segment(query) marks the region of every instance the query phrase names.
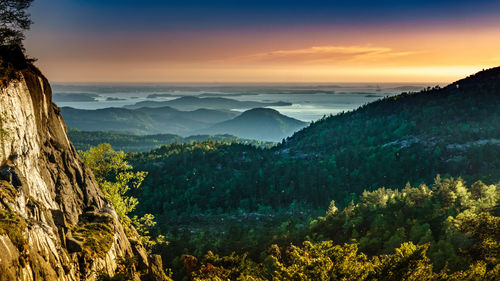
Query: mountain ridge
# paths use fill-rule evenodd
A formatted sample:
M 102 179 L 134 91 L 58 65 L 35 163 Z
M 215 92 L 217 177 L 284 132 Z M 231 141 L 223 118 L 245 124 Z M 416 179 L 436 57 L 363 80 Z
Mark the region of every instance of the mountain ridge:
M 61 112 L 70 127 L 84 131 L 107 131 L 115 133 L 123 133 L 143 135 L 158 134 L 177 134 L 185 137 L 198 134 L 213 135 L 230 134 L 240 138 L 275 142 L 280 141 L 306 125 L 307 123 L 281 114 L 276 110 L 268 108 L 254 108 L 241 113 L 228 110 L 218 110 L 202 108 L 190 111 L 183 111 L 167 106 L 154 108 L 144 107 L 135 109 L 119 108 L 108 108 L 92 110 L 86 110 L 67 107 L 62 107 Z
M 238 100 L 220 97 L 206 97 L 185 96 L 167 101 L 142 101 L 132 105 L 125 105 L 124 108 L 134 109 L 142 107 L 160 107 L 169 106 L 179 110 L 194 110 L 202 108 L 209 109 L 223 109 L 227 110 L 236 109 L 247 109 L 266 106 L 288 106 L 292 103 L 284 102 L 271 102 L 267 103 L 254 101 L 240 101 Z
M 327 124 L 336 120 L 347 122 L 352 122 L 362 114 L 373 117 L 385 115 L 389 117 L 409 110 L 415 110 L 415 112 L 420 112 L 426 109 L 429 104 L 435 109 L 437 102 L 450 103 L 458 106 L 460 101 L 466 101 L 466 97 L 474 98 L 476 103 L 484 103 L 483 99 L 491 98 L 492 104 L 486 105 L 490 107 L 495 106 L 499 97 L 495 89 L 499 87 L 500 83 L 500 67 L 494 67 L 471 75 L 465 78 L 457 80 L 442 88 L 438 86 L 432 88 L 428 88 L 418 92 L 404 92 L 399 95 L 391 97 L 387 97 L 367 104 L 355 110 L 327 117 L 311 123 L 312 124 L 288 138 L 288 141 L 281 147 L 286 148 L 293 148 L 294 144 L 300 141 L 302 137 L 308 138 L 306 135 L 316 134 L 312 131 L 317 130 L 321 127 L 327 129 Z M 430 124 L 418 123 L 419 129 L 425 128 L 424 125 L 436 124 L 441 121 L 438 119 L 429 120 Z M 443 117 L 450 118 L 445 112 L 442 112 Z M 455 119 L 460 118 L 460 116 L 456 116 Z M 307 144 L 306 139 L 303 144 Z M 421 122 L 422 120 L 416 120 Z M 411 116 L 406 117 L 411 118 Z
M 193 129 L 199 129 L 221 121 L 228 120 L 238 115 L 238 113 L 229 111 L 206 109 L 200 109 L 192 111 L 182 111 L 169 107 L 162 107 L 154 108 L 144 107 L 133 109 L 114 107 L 92 110 L 78 109 L 70 107 L 62 107 L 61 112 L 69 126 L 78 129 L 86 131 L 102 131 L 119 132 L 133 134 L 155 134 L 168 133 L 186 135 Z

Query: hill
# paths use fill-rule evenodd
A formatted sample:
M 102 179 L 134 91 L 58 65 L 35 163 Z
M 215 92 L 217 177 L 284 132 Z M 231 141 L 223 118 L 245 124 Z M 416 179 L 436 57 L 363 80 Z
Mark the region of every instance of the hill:
M 189 120 L 197 122 L 201 124 L 197 125 L 191 126 L 187 123 L 186 126 L 186 130 L 192 129 L 196 129 L 200 127 L 204 126 L 204 124 L 212 124 L 228 120 L 235 117 L 240 114 L 234 111 L 226 110 L 218 110 L 208 109 L 202 108 L 191 111 L 182 111 L 175 109 L 171 107 L 143 107 L 136 109 L 136 111 L 145 113 L 158 122 L 161 123 L 162 121 L 167 122 L 178 122 L 180 123 L 183 119 L 185 123 Z
M 139 108 L 134 110 L 123 108 L 108 108 L 92 110 L 86 110 L 67 107 L 63 107 L 60 112 L 70 127 L 85 131 L 106 131 L 133 134 L 154 134 L 165 133 L 186 135 L 193 130 L 205 128 L 219 122 L 230 119 L 238 115 L 236 112 L 221 110 L 200 109 L 193 111 L 180 111 L 170 107 L 152 108 Z
M 226 110 L 239 109 L 247 109 L 259 107 L 272 106 L 288 106 L 292 104 L 285 102 L 279 102 L 267 103 L 252 101 L 240 101 L 232 99 L 219 97 L 207 97 L 203 98 L 191 96 L 185 96 L 173 100 L 165 101 L 142 101 L 132 105 L 126 105 L 125 108 L 134 109 L 145 107 L 163 107 L 168 106 L 180 110 L 194 110 L 202 108 L 209 109 L 222 109 Z
M 448 188 L 444 196 L 459 197 L 466 182 L 482 181 L 478 186 L 500 182 L 500 119 L 500 68 L 482 72 L 443 88 L 431 88 L 415 93 L 405 93 L 371 103 L 356 110 L 328 117 L 313 123 L 274 148 L 265 149 L 239 144 L 208 142 L 188 144 L 174 144 L 145 153 L 134 154 L 130 160 L 135 169 L 148 172 L 137 209 L 139 215 L 149 211 L 159 218 L 161 233 L 170 233 L 176 249 L 188 249 L 199 254 L 209 249 L 228 254 L 235 249 L 252 252 L 258 257 L 264 246 L 279 241 L 285 244 L 312 234 L 308 227 L 313 217 L 324 212 L 334 199 L 336 208 L 346 209 L 347 215 L 351 207 L 362 203 L 366 197 L 363 192 L 378 190 L 368 200 L 384 200 L 396 194 L 383 190 L 404 188 L 408 182 L 413 186 L 434 185 L 438 174 L 444 179 L 461 178 L 463 182 Z M 336 228 L 347 221 L 354 226 L 345 225 L 342 243 L 366 236 L 363 246 L 365 250 L 374 244 L 373 253 L 382 253 L 395 247 L 376 242 L 392 238 L 374 224 L 373 228 L 381 237 L 357 231 L 368 231 L 366 227 L 353 228 L 357 221 L 373 221 L 375 217 L 365 218 L 359 212 L 356 218 L 339 217 L 333 224 Z M 435 204 L 437 214 L 431 217 L 419 217 L 418 221 L 429 224 L 434 237 L 438 237 L 447 216 L 466 209 L 450 207 L 439 197 L 433 197 L 424 204 Z M 413 224 L 403 219 L 398 222 L 401 232 L 393 241 L 410 241 L 409 234 Z M 439 259 L 439 248 L 433 248 L 435 259 Z M 326 235 L 323 231 L 315 230 L 318 235 Z M 498 190 L 490 186 L 487 190 Z M 415 226 L 414 232 L 422 226 Z
M 403 186 L 408 182 L 415 184 L 432 184 L 436 175 L 460 177 L 468 181 L 482 180 L 487 183 L 497 183 L 500 179 L 500 143 L 500 68 L 494 68 L 463 79 L 443 88 L 431 88 L 415 93 L 407 93 L 373 102 L 356 110 L 321 119 L 296 133 L 281 144 L 268 150 L 256 150 L 239 146 L 215 145 L 207 152 L 201 146 L 196 149 L 172 147 L 154 151 L 136 157 L 136 168 L 146 168 L 154 175 L 156 167 L 147 166 L 143 159 L 155 158 L 162 159 L 164 166 L 173 165 L 178 157 L 189 160 L 182 169 L 186 171 L 196 169 L 199 175 L 211 175 L 197 187 L 193 191 L 214 186 L 227 191 L 228 196 L 238 196 L 237 200 L 228 199 L 218 207 L 230 209 L 239 207 L 238 201 L 249 197 L 248 209 L 253 210 L 259 205 L 276 208 L 287 207 L 294 201 L 318 208 L 325 208 L 332 199 L 343 207 L 365 190 L 371 190 L 379 187 L 396 188 Z M 229 162 L 218 171 L 204 165 L 208 162 L 217 161 L 220 152 L 235 161 Z M 189 182 L 183 182 L 182 187 L 170 183 L 168 188 L 190 190 Z M 251 110 L 249 115 L 243 114 L 234 120 L 257 119 Z M 152 177 L 152 182 L 158 187 L 165 185 L 164 179 Z M 239 122 L 229 128 L 236 130 L 245 125 Z M 205 199 L 198 207 L 212 208 Z M 170 154 L 169 149 L 177 151 L 176 156 Z M 263 125 L 255 121 L 254 129 Z M 236 171 L 229 181 L 226 173 L 231 174 Z M 257 186 L 247 182 L 259 182 Z M 203 156 L 203 163 L 197 158 Z M 255 164 L 245 165 L 247 161 Z M 186 172 L 178 170 L 179 175 Z
M 236 118 L 216 124 L 206 129 L 196 131 L 199 133 L 212 134 L 228 134 L 237 136 L 243 138 L 270 141 L 280 141 L 284 138 L 291 135 L 296 131 L 307 125 L 307 123 L 281 114 L 276 110 L 265 108 L 255 108 L 244 112 Z
M 161 133 L 161 131 L 155 127 L 155 120 L 146 114 L 142 112 L 121 108 L 110 108 L 91 110 L 76 109 L 69 107 L 63 107 L 60 109 L 62 115 L 68 126 L 88 131 L 102 131 L 125 132 L 135 134 Z
M 500 68 L 493 68 L 476 74 L 453 83 L 443 88 L 438 87 L 428 88 L 419 92 L 405 92 L 397 96 L 386 98 L 373 102 L 353 111 L 322 119 L 291 137 L 282 148 L 289 148 L 296 151 L 305 150 L 309 152 L 330 152 L 334 149 L 342 146 L 348 142 L 347 137 L 355 139 L 356 144 L 399 146 L 407 147 L 414 143 L 419 143 L 430 147 L 436 142 L 428 141 L 437 138 L 453 146 L 464 144 L 466 139 L 470 141 L 481 141 L 488 143 L 498 137 L 497 121 L 499 117 L 499 100 Z M 474 134 L 470 135 L 463 133 L 469 130 Z M 483 122 L 493 123 L 481 126 Z M 377 130 L 383 132 L 388 134 L 378 134 Z M 399 143 L 389 143 L 395 141 Z
M 92 110 L 77 109 L 69 107 L 62 107 L 61 112 L 69 127 L 82 131 L 105 131 L 113 133 L 142 135 L 161 134 L 170 134 L 186 136 L 197 135 L 232 135 L 238 138 L 272 142 L 280 141 L 306 125 L 307 123 L 285 116 L 272 109 L 260 108 L 249 110 L 240 115 L 236 112 L 227 110 L 199 109 L 191 111 L 182 111 L 169 107 L 159 107 L 155 108 L 143 107 L 137 109 L 115 108 L 108 108 Z M 158 138 L 163 140 L 165 135 Z

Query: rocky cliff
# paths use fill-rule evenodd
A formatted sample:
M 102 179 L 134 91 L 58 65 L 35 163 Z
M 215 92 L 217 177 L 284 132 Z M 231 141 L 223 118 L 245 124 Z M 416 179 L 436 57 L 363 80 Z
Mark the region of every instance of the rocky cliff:
M 161 258 L 149 259 L 142 246 L 137 241 L 136 232 L 132 229 L 126 232 L 120 223 L 114 210 L 97 185 L 90 170 L 83 165 L 66 134 L 66 127 L 57 107 L 51 101 L 51 88 L 46 78 L 32 65 L 24 61 L 24 57 L 17 50 L 11 51 L 0 50 L 1 78 L 0 95 L 0 280 L 94 280 L 100 272 L 113 276 L 120 263 L 132 257 L 139 260 L 137 266 L 132 265 L 127 269 L 133 273 L 135 279 L 161 280 L 165 277 L 161 270 Z

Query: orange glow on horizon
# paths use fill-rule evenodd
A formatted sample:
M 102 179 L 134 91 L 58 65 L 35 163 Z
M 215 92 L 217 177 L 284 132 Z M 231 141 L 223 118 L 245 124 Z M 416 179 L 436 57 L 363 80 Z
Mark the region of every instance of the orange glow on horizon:
M 450 82 L 484 69 L 500 65 L 500 24 L 476 29 L 472 28 L 442 27 L 431 30 L 411 29 L 406 28 L 390 30 L 376 29 L 335 31 L 317 28 L 314 33 L 303 29 L 292 32 L 271 30 L 254 32 L 248 31 L 237 34 L 226 32 L 215 32 L 211 34 L 186 34 L 178 35 L 146 34 L 141 37 L 117 35 L 94 39 L 91 44 L 75 35 L 60 37 L 54 36 L 53 40 L 31 36 L 27 45 L 50 42 L 51 46 L 32 48 L 37 51 L 29 54 L 39 58 L 38 65 L 51 81 L 60 82 L 436 82 L 443 83 Z

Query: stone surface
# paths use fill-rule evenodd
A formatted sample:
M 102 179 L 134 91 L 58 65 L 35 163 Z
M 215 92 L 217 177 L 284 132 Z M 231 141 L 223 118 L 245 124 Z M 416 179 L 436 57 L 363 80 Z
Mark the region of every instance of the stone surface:
M 81 242 L 71 237 L 66 237 L 66 249 L 67 249 L 69 253 L 82 252 L 83 249 L 82 244 Z
M 132 256 L 134 252 L 141 251 L 138 257 L 143 260 L 147 256 L 143 248 L 132 247 L 116 214 L 107 201 L 98 187 L 90 170 L 83 165 L 66 134 L 66 127 L 57 107 L 51 101 L 51 88 L 45 77 L 33 65 L 27 64 L 26 68 L 18 71 L 17 78 L 0 87 L 0 173 L 0 177 L 17 190 L 14 199 L 0 198 L 0 209 L 20 216 L 28 223 L 22 234 L 26 244 L 23 249 L 16 248 L 8 235 L 0 235 L 0 280 L 94 280 L 97 272 L 105 272 L 112 275 L 117 267 L 117 259 Z M 86 210 L 105 213 L 111 216 L 114 226 L 113 244 L 107 253 L 102 257 L 90 259 L 84 256 L 81 250 L 81 243 L 67 235 L 85 216 Z M 145 259 L 142 264 L 150 264 Z
M 163 269 L 161 256 L 157 255 L 152 255 L 149 260 L 150 264 L 149 267 L 148 276 L 149 280 L 154 281 L 161 281 L 166 279 L 165 273 L 164 273 Z

